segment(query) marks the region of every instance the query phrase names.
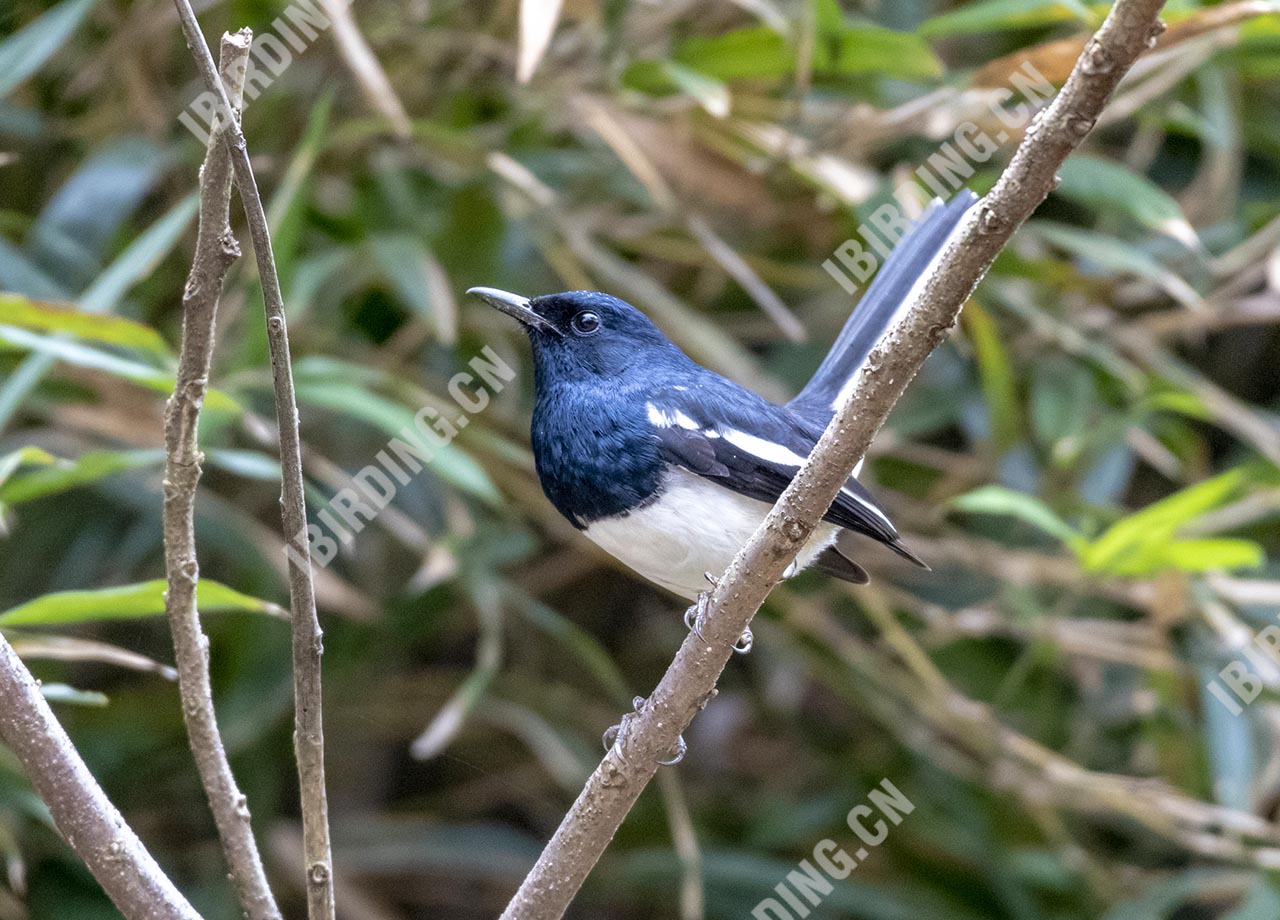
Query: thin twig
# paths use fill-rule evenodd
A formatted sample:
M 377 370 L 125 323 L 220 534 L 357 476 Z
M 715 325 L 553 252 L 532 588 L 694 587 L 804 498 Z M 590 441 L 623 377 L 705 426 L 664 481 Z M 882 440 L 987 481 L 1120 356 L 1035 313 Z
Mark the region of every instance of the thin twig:
M 253 833 L 247 803 L 233 776 L 217 725 L 209 671 L 209 645 L 198 616 L 196 593 L 199 575 L 194 527 L 194 508 L 203 455 L 198 451 L 197 428 L 212 361 L 216 313 L 227 270 L 241 253 L 228 221 L 231 196 L 231 164 L 221 140 L 222 124 L 214 124 L 200 176 L 200 216 L 194 259 L 184 292 L 180 355 L 174 393 L 168 404 L 165 418 L 166 474 L 164 485 L 163 526 L 167 578 L 166 611 L 173 637 L 183 715 L 198 772 L 210 806 L 240 903 L 250 920 L 279 920 L 281 915 L 271 891 Z M 241 104 L 252 33 L 247 29 L 222 35 L 220 73 L 237 110 Z
M 331 850 L 325 785 L 321 671 L 322 635 L 317 618 L 309 546 L 305 538 L 306 517 L 298 419 L 284 309 L 266 215 L 250 162 L 244 135 L 234 115 L 189 0 L 175 0 L 186 41 L 205 85 L 217 97 L 218 111 L 227 119 L 222 141 L 228 152 L 250 232 L 263 291 L 269 349 L 271 355 L 282 472 L 282 518 L 287 550 L 292 620 L 292 661 L 295 713 L 295 754 L 298 768 L 303 829 L 308 915 L 312 920 L 331 920 L 334 916 Z
M 700 708 L 709 700 L 736 641 L 850 475 L 856 463 L 918 369 L 955 324 L 961 307 L 1014 231 L 1047 196 L 1056 183 L 1056 169 L 1089 132 L 1120 79 L 1161 30 L 1158 15 L 1164 0 L 1118 0 L 1075 66 L 1061 93 L 1032 125 L 1010 163 L 984 202 L 971 211 L 956 237 L 930 271 L 904 311 L 904 318 L 873 351 L 846 399 L 809 458 L 750 541 L 741 550 L 707 601 L 701 637 L 691 632 L 655 690 L 634 715 L 625 716 L 615 743 L 592 776 L 502 916 L 506 920 L 558 920 L 642 791 Z
M 60 834 L 93 874 L 110 899 L 128 920 L 200 920 L 199 915 L 172 883 L 99 786 L 54 715 L 35 681 L 3 636 L 0 636 L 0 738 L 16 755 L 49 810 Z

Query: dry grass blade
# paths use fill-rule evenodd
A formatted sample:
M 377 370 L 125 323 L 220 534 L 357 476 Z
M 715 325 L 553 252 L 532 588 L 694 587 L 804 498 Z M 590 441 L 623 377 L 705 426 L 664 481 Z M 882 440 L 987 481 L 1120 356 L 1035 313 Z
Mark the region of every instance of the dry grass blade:
M 519 82 L 526 83 L 532 79 L 549 46 L 561 14 L 563 0 L 520 0 L 519 23 L 519 46 L 516 75 Z
M 343 59 L 351 71 L 370 106 L 385 117 L 399 136 L 409 137 L 412 127 L 404 106 L 356 22 L 349 3 L 342 0 L 320 0 L 320 4 L 331 20 L 334 36 Z

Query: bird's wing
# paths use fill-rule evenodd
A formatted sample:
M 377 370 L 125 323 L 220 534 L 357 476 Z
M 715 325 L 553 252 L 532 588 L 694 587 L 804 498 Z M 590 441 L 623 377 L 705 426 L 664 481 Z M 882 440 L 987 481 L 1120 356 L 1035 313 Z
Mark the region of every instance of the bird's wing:
M 926 277 L 928 267 L 941 253 L 966 212 L 979 199 L 967 190 L 959 193 L 948 203 L 936 199 L 918 220 L 901 238 L 859 302 L 823 362 L 803 390 L 787 405 L 791 410 L 824 427 L 832 416 L 843 388 L 854 376 L 882 336 L 897 319 L 916 282 Z
M 780 496 L 817 442 L 790 418 L 788 411 L 761 401 L 748 413 L 734 413 L 721 406 L 672 392 L 647 403 L 648 415 L 664 459 L 739 494 L 771 504 Z M 876 539 L 912 561 L 922 564 L 903 544 L 892 522 L 855 478 L 850 478 L 825 515 L 826 521 Z

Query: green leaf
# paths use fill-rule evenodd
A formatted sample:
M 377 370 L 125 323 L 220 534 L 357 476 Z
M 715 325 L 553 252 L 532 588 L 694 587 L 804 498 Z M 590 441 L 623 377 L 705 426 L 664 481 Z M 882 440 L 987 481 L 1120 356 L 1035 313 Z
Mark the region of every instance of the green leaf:
M 637 62 L 628 68 L 623 77 L 624 84 L 630 88 L 652 95 L 667 95 L 680 92 L 694 99 L 710 114 L 718 118 L 725 118 L 731 110 L 731 95 L 725 83 L 718 79 L 684 64 L 669 60 L 648 60 Z
M 922 38 L 913 33 L 903 32 L 872 26 L 851 26 L 834 38 L 819 41 L 814 49 L 813 64 L 816 73 L 837 76 L 867 74 L 902 79 L 936 78 L 942 75 L 944 67 Z
M 696 100 L 703 109 L 716 118 L 724 118 L 729 115 L 731 107 L 731 98 L 729 90 L 722 81 L 674 61 L 662 61 L 661 65 L 664 72 L 674 85 L 687 95 Z
M 58 336 L 42 335 L 14 327 L 0 326 L 0 342 L 37 353 L 34 357 L 47 357 L 50 364 L 60 360 L 76 366 L 105 372 L 165 395 L 172 393 L 175 383 L 175 374 L 134 361 Z M 206 392 L 204 406 L 206 411 L 238 413 L 241 409 L 239 403 L 225 392 L 211 388 Z M 31 358 L 18 369 L 27 367 Z
M 0 504 L 18 504 L 55 494 L 99 480 L 116 472 L 164 463 L 164 452 L 158 449 L 125 451 L 97 451 L 87 452 L 74 461 L 56 460 L 31 472 L 15 476 L 5 481 L 0 480 Z
M 282 284 L 287 292 L 292 283 L 306 228 L 306 218 L 315 161 L 332 138 L 329 126 L 335 90 L 330 88 L 310 112 L 305 133 L 286 169 L 268 206 L 268 223 L 271 228 L 273 247 Z M 293 307 L 292 298 L 286 298 L 286 303 Z
M 432 322 L 441 341 L 452 345 L 457 339 L 457 309 L 447 277 L 438 260 L 417 238 L 409 234 L 376 237 L 369 242 L 374 258 L 401 299 L 416 313 Z
M 152 581 L 101 589 L 64 591 L 48 594 L 0 613 L 0 627 L 67 625 L 94 621 L 139 619 L 163 614 L 166 582 L 160 578 Z M 201 579 L 197 588 L 197 605 L 202 612 L 251 612 L 287 618 L 287 612 L 276 604 L 244 594 L 218 582 Z
M 78 311 L 71 305 L 32 300 L 17 294 L 0 293 L 0 325 L 8 325 L 46 332 L 62 332 L 103 344 L 123 346 L 147 352 L 162 358 L 170 357 L 171 353 L 163 338 L 151 327 L 122 317 L 97 315 Z
M 1111 274 L 1128 274 L 1147 280 L 1189 309 L 1203 311 L 1205 306 L 1199 293 L 1172 269 L 1127 241 L 1095 232 L 1046 221 L 1037 221 L 1032 225 L 1035 231 L 1050 244 L 1093 263 Z
M 1171 558 L 1166 551 L 1176 531 L 1192 523 L 1197 517 L 1221 505 L 1236 495 L 1247 481 L 1247 470 L 1237 468 L 1179 491 L 1115 522 L 1097 538 L 1082 548 L 1081 562 L 1088 571 L 1128 572 L 1135 567 L 1147 572 L 1173 563 L 1169 559 L 1175 557 L 1183 563 L 1190 564 L 1189 553 L 1175 552 Z M 1237 547 L 1232 558 L 1243 558 L 1243 552 Z M 1202 543 L 1207 541 L 1184 541 L 1191 543 Z
M 749 78 L 780 78 L 793 73 L 796 63 L 794 50 L 781 35 L 766 27 L 756 26 L 735 30 L 716 37 L 697 37 L 686 40 L 675 53 L 678 61 L 711 77 L 722 80 Z
M 32 446 L 27 446 L 0 457 L 0 489 L 21 466 L 31 465 L 48 465 L 56 462 L 57 458 L 45 451 Z
M 191 193 L 151 225 L 127 246 L 123 252 L 89 286 L 79 298 L 80 308 L 83 312 L 93 314 L 111 312 L 133 286 L 151 274 L 159 263 L 166 257 L 183 237 L 198 211 L 199 203 L 198 194 Z
M 193 193 L 149 227 L 93 282 L 80 298 L 80 309 L 85 313 L 96 314 L 110 312 L 130 288 L 153 270 L 155 266 L 175 245 L 198 210 L 198 195 Z M 0 428 L 5 427 L 13 414 L 55 361 L 54 354 L 43 352 L 28 357 L 0 388 Z
M 1014 517 L 1035 528 L 1059 539 L 1072 548 L 1078 546 L 1083 540 L 1082 536 L 1037 497 L 996 485 L 988 485 L 956 497 L 950 503 L 954 509 L 967 513 Z
M 929 38 L 1047 26 L 1064 22 L 1077 21 L 1093 26 L 1097 19 L 1080 0 L 984 0 L 928 19 L 919 27 L 919 34 Z
M 970 301 L 962 315 L 966 331 L 973 344 L 983 391 L 988 407 L 992 439 L 1000 450 L 1006 449 L 1018 440 L 1020 416 L 1012 367 L 1000 338 L 998 330 L 989 313 L 976 302 Z
M 104 707 L 108 705 L 109 701 L 108 697 L 101 692 L 80 690 L 64 683 L 48 682 L 42 682 L 39 689 L 47 702 L 54 703 L 60 703 L 93 707 Z
M 380 429 L 389 437 L 402 437 L 401 429 L 415 430 L 415 412 L 397 402 L 346 382 L 298 381 L 297 392 L 299 402 L 318 406 L 362 420 Z M 500 494 L 485 471 L 469 454 L 451 443 L 440 447 L 432 447 L 432 460 L 428 469 L 443 480 L 491 504 L 501 502 Z M 375 462 L 371 455 L 368 461 Z
M 5 97 L 16 87 L 37 71 L 66 41 L 81 23 L 96 0 L 64 0 L 0 43 L 0 97 Z
M 1198 395 L 1182 390 L 1165 389 L 1150 396 L 1146 402 L 1151 411 L 1166 411 L 1182 415 L 1199 421 L 1212 422 L 1215 417 Z
M 1051 355 L 1047 360 L 1035 364 L 1032 369 L 1030 397 L 1032 425 L 1039 441 L 1051 449 L 1055 460 L 1064 465 L 1074 461 L 1083 448 L 1083 437 L 1087 430 L 1096 399 L 1094 378 L 1089 368 L 1074 360 Z
M 1144 226 L 1178 240 L 1189 248 L 1197 250 L 1201 248 L 1198 236 L 1172 197 L 1144 176 L 1115 161 L 1080 153 L 1068 159 L 1059 170 L 1061 183 L 1054 193 L 1088 208 L 1096 213 L 1112 213 L 1120 211 Z
M 1259 544 L 1249 540 L 1228 538 L 1212 538 L 1214 539 L 1177 540 L 1167 545 L 1161 555 L 1161 562 L 1185 572 L 1199 572 L 1222 569 L 1255 568 L 1265 564 L 1265 552 Z
M 814 73 L 825 76 L 844 76 L 869 73 L 896 78 L 925 78 L 939 76 L 943 67 L 925 43 L 916 35 L 872 26 L 849 26 L 832 36 L 826 36 L 815 45 L 812 60 Z M 675 54 L 676 61 L 706 76 L 720 80 L 752 78 L 780 78 L 792 74 L 796 67 L 796 51 L 785 38 L 767 26 L 754 26 L 728 32 L 719 36 L 690 38 L 680 45 Z

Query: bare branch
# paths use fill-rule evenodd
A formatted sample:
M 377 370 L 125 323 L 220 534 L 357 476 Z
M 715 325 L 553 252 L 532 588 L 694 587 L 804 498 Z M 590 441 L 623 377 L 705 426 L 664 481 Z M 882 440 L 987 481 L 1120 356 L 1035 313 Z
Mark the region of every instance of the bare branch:
M 170 881 L 92 776 L 45 700 L 38 685 L 4 637 L 0 635 L 0 738 L 17 756 L 36 789 L 49 808 L 56 827 L 73 851 L 81 858 L 120 912 L 129 920 L 200 920 L 199 915 Z
M 1089 132 L 1122 76 L 1161 31 L 1158 15 L 1164 0 L 1119 0 L 1084 51 L 1059 95 L 1033 124 L 996 186 L 965 220 L 961 230 L 917 290 L 901 321 L 877 346 L 818 445 L 746 547 L 741 550 L 707 601 L 702 637 L 690 633 L 650 698 L 633 714 L 626 715 L 614 745 L 589 780 L 537 862 L 502 915 L 505 920 L 554 920 L 561 916 L 642 791 L 700 708 L 714 695 L 716 683 L 740 635 L 808 537 L 916 372 L 954 325 L 963 304 L 1014 231 L 1054 189 L 1057 168 Z
M 241 252 L 229 224 L 232 165 L 221 139 L 222 123 L 213 125 L 200 180 L 200 216 L 194 259 L 183 296 L 183 322 L 179 362 L 174 393 L 168 404 L 165 418 L 166 474 L 164 485 L 163 525 L 167 579 L 166 612 L 173 637 L 183 715 L 198 772 L 210 806 L 240 903 L 250 920 L 280 920 L 281 915 L 271 891 L 253 834 L 247 803 L 233 776 L 217 725 L 210 682 L 208 640 L 199 621 L 196 599 L 199 571 L 194 530 L 194 507 L 203 456 L 198 450 L 197 428 L 212 361 L 217 306 L 227 271 Z M 222 37 L 220 71 L 233 104 L 240 109 L 252 33 L 245 29 Z
M 271 354 L 282 471 L 282 517 L 288 557 L 292 620 L 292 661 L 295 713 L 294 745 L 299 777 L 308 909 L 310 920 L 330 920 L 334 917 L 331 849 L 324 772 L 321 665 L 322 635 L 317 618 L 309 546 L 305 538 L 306 517 L 298 419 L 284 309 L 266 216 L 250 162 L 246 142 L 238 120 L 230 116 L 223 137 L 246 216 L 263 291 L 269 349 Z M 233 112 L 189 0 L 175 0 L 186 41 L 207 88 L 216 96 L 219 111 L 225 115 Z

